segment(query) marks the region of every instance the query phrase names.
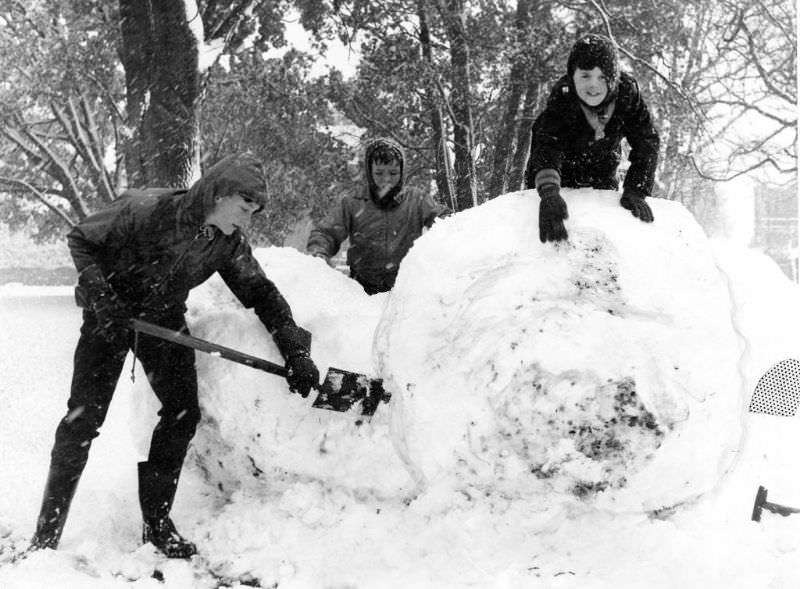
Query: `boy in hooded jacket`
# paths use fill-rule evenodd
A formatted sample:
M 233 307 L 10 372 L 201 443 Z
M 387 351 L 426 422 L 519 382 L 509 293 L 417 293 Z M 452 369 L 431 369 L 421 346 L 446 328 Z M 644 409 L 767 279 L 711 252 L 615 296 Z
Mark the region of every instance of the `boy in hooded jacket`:
M 307 243 L 307 252 L 329 262 L 346 239 L 351 239 L 346 258 L 351 275 L 370 295 L 391 290 L 394 285 L 400 264 L 416 238 L 438 218 L 448 215 L 450 210 L 437 202 L 428 194 L 414 188 L 404 186 L 404 156 L 402 148 L 391 139 L 377 138 L 366 145 L 364 157 L 365 186 L 355 194 L 345 196 L 323 221 L 313 227 Z
M 246 153 L 223 158 L 189 189 L 133 189 L 124 193 L 108 207 L 85 218 L 68 233 L 68 246 L 79 274 L 75 300 L 83 310 L 83 322 L 74 357 L 74 370 L 66 414 L 57 427 L 42 505 L 30 549 L 57 548 L 78 482 L 87 461 L 90 446 L 103 422 L 129 349 L 142 364 L 149 382 L 161 405 L 147 460 L 138 464 L 139 499 L 143 518 L 143 541 L 152 543 L 168 557 L 187 558 L 196 553 L 196 546 L 177 532 L 169 516 L 186 451 L 200 419 L 194 350 L 127 329 L 128 319 L 136 317 L 188 334 L 184 313 L 189 291 L 217 272 L 245 307 L 253 308 L 286 360 L 289 388 L 305 397 L 318 384 L 319 374 L 287 302 L 256 261 L 242 229 L 266 203 L 266 180 L 260 161 Z
M 567 206 L 560 194 L 560 187 L 618 190 L 617 170 L 621 157 L 621 141 L 624 137 L 630 145 L 630 165 L 625 177 L 620 204 L 644 222 L 653 222 L 653 213 L 644 198 L 651 196 L 658 156 L 659 136 L 635 79 L 620 69 L 617 50 L 611 40 L 601 35 L 589 34 L 579 39 L 573 46 L 567 62 L 567 73 L 553 87 L 545 108 L 534 122 L 531 139 L 531 152 L 526 173 L 526 185 L 528 189 L 536 188 L 541 198 L 539 216 L 540 241 L 562 241 L 568 237 L 563 221 L 568 218 Z

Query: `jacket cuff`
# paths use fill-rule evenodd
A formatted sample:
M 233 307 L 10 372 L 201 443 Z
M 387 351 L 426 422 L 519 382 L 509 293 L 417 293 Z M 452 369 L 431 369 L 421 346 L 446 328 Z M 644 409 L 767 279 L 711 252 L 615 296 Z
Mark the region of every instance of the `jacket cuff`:
M 535 177 L 534 183 L 537 190 L 542 186 L 548 184 L 554 184 L 560 189 L 561 181 L 559 172 L 555 169 L 547 168 L 539 171 Z
M 276 329 L 271 335 L 283 358 L 287 360 L 292 357 L 310 357 L 311 334 L 309 332 L 295 324 L 287 324 Z
M 542 200 L 550 198 L 559 196 L 560 192 L 560 188 L 558 185 L 551 183 L 540 185 L 537 189 L 539 195 Z
M 627 188 L 627 187 L 623 189 L 622 198 L 639 198 L 643 199 L 647 196 L 639 190 L 632 188 Z

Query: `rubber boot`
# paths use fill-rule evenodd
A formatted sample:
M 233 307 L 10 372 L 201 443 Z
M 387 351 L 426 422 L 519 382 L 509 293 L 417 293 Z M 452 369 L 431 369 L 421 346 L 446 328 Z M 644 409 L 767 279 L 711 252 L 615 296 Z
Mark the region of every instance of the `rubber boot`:
M 152 544 L 168 558 L 188 558 L 197 553 L 196 546 L 178 533 L 169 515 L 177 487 L 180 471 L 180 467 L 169 472 L 160 471 L 148 462 L 140 462 L 138 466 L 139 482 L 139 498 L 143 516 L 143 542 Z
M 28 550 L 37 550 L 45 548 L 57 549 L 67 518 L 70 506 L 76 490 L 81 473 L 52 463 L 50 469 L 37 522 L 36 529 Z

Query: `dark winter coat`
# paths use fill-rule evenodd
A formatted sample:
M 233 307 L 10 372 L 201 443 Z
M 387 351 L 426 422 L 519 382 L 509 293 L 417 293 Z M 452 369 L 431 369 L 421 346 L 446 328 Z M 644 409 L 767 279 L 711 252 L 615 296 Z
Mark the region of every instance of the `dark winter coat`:
M 342 243 L 349 238 L 350 244 L 347 254 L 347 262 L 352 275 L 371 294 L 392 289 L 401 262 L 415 241 L 422 233 L 423 229 L 432 225 L 436 218 L 446 216 L 450 212 L 448 208 L 438 203 L 428 194 L 420 190 L 403 186 L 402 175 L 398 184 L 381 203 L 373 197 L 374 184 L 370 175 L 370 151 L 368 147 L 365 154 L 366 185 L 354 195 L 345 196 L 323 221 L 315 225 L 311 232 L 306 248 L 308 253 L 330 259 L 338 252 Z
M 251 156 L 244 154 L 226 158 L 213 167 L 188 190 L 170 189 L 133 189 L 125 192 L 107 208 L 89 216 L 68 233 L 68 245 L 78 272 L 93 264 L 97 264 L 116 293 L 135 313 L 156 318 L 184 311 L 189 291 L 217 272 L 243 305 L 254 310 L 270 332 L 287 325 L 294 325 L 290 307 L 272 282 L 267 278 L 252 252 L 246 237 L 237 229 L 229 236 L 215 228 L 204 226 L 205 217 L 217 195 L 246 194 L 263 205 L 265 201 L 265 178 L 259 162 Z M 76 291 L 76 298 L 83 307 L 88 298 L 79 285 Z
M 560 184 L 564 187 L 592 187 L 598 189 L 618 189 L 617 169 L 621 159 L 621 140 L 625 137 L 631 148 L 629 155 L 630 165 L 623 184 L 625 190 L 633 191 L 642 196 L 651 196 L 659 148 L 659 135 L 652 122 L 649 110 L 641 96 L 637 82 L 628 74 L 621 72 L 612 115 L 605 126 L 603 139 L 596 139 L 594 130 L 588 121 L 567 76 L 562 77 L 553 88 L 544 111 L 535 120 L 532 131 L 531 151 L 526 174 L 526 188 L 536 188 L 536 175 L 543 170 L 555 170 L 560 176 Z

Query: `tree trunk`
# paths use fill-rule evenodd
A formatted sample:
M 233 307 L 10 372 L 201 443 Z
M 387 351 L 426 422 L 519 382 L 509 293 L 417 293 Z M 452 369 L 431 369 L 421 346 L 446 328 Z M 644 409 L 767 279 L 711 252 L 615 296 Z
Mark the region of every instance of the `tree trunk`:
M 435 153 L 436 170 L 435 178 L 440 198 L 452 208 L 456 206 L 449 154 L 447 148 L 447 132 L 437 91 L 433 81 L 429 80 L 426 86 L 427 100 L 431 115 L 432 142 Z M 423 56 L 428 65 L 433 63 L 430 34 L 424 0 L 418 0 L 417 9 L 420 26 L 419 36 Z
M 439 6 L 445 25 L 450 46 L 452 74 L 451 106 L 454 129 L 453 133 L 455 158 L 454 170 L 457 208 L 463 210 L 477 205 L 476 173 L 473 156 L 473 127 L 470 90 L 471 84 L 470 57 L 464 22 L 465 12 L 463 0 L 447 0 L 445 7 L 440 0 Z
M 198 168 L 198 143 L 199 131 L 197 111 L 201 88 L 198 66 L 199 41 L 189 26 L 187 14 L 198 14 L 195 0 L 152 0 L 145 2 L 138 0 L 120 0 L 121 38 L 120 57 L 125 69 L 129 126 L 131 134 L 125 149 L 126 165 L 129 185 L 148 185 L 184 187 L 191 183 L 194 171 Z
M 492 198 L 506 192 L 508 187 L 507 181 L 510 165 L 510 156 L 513 152 L 514 142 L 520 122 L 518 116 L 524 93 L 527 79 L 527 72 L 530 67 L 527 40 L 530 33 L 532 8 L 535 0 L 518 0 L 515 18 L 516 40 L 516 52 L 514 56 L 509 76 L 506 106 L 496 139 L 494 143 L 494 154 L 490 180 L 487 189 L 488 198 Z M 513 184 L 510 189 L 514 191 Z
M 516 148 L 508 174 L 507 191 L 515 191 L 525 188 L 525 174 L 530 153 L 532 126 L 538 111 L 544 89 L 540 80 L 532 78 L 528 82 L 525 94 L 525 99 L 522 109 L 517 129 Z

